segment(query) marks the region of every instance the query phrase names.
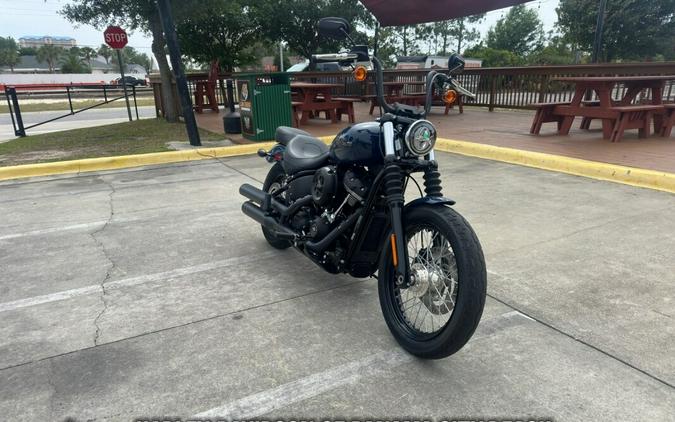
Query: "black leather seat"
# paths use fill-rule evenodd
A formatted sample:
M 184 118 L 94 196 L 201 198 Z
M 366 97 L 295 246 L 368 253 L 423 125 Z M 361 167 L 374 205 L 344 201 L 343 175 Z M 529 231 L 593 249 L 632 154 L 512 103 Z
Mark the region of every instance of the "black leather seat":
M 287 174 L 293 174 L 302 170 L 317 169 L 323 165 L 328 161 L 329 154 L 329 150 L 328 146 L 318 139 L 311 136 L 299 134 L 294 137 L 287 143 L 283 158 L 282 164 Z
M 276 129 L 275 136 L 276 141 L 283 145 L 287 145 L 289 141 L 298 135 L 311 136 L 311 134 L 305 131 L 299 129 L 283 126 L 281 126 Z

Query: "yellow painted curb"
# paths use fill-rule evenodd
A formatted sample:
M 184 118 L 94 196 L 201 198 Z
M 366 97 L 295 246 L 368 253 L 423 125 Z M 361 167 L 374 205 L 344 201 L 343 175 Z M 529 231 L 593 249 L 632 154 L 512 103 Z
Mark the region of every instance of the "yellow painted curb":
M 504 162 L 591 178 L 625 184 L 640 187 L 675 193 L 675 174 L 671 173 L 598 162 L 556 155 L 455 140 L 439 138 L 436 144 L 436 150 L 497 161 Z
M 4 167 L 0 167 L 0 181 L 23 178 L 67 174 L 118 169 L 199 160 L 237 156 L 253 154 L 262 148 L 267 149 L 271 148 L 276 142 L 270 141 L 250 144 L 210 148 L 202 148 L 187 150 L 121 156 L 105 157 L 24 165 Z M 333 140 L 334 136 L 320 137 L 324 142 L 329 143 Z
M 561 156 L 443 138 L 439 138 L 435 148 L 440 151 L 532 167 L 646 188 L 675 193 L 675 174 L 670 173 L 603 163 Z M 199 160 L 255 154 L 259 148 L 268 149 L 274 145 L 273 141 L 250 144 L 211 148 L 205 148 L 134 155 L 108 157 L 4 167 L 0 167 L 0 181 L 22 178 L 118 169 Z M 318 138 L 328 144 L 331 143 L 335 136 L 326 136 Z

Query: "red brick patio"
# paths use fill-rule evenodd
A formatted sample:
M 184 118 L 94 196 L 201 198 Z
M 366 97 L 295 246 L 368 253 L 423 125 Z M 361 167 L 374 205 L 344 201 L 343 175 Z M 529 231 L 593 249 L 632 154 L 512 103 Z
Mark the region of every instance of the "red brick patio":
M 464 114 L 460 115 L 455 109 L 445 116 L 441 107 L 435 107 L 428 119 L 438 127 L 439 136 L 446 138 L 546 153 L 635 167 L 675 173 L 675 137 L 663 138 L 653 135 L 647 139 L 638 139 L 637 130 L 628 130 L 620 143 L 613 143 L 602 139 L 601 121 L 594 121 L 589 132 L 579 129 L 580 119 L 576 121 L 568 136 L 558 136 L 555 132 L 555 123 L 545 124 L 539 136 L 528 133 L 535 112 L 516 110 L 506 110 L 490 112 L 485 109 L 466 106 Z M 314 119 L 301 128 L 317 136 L 334 135 L 349 123 L 343 122 L 334 124 L 322 119 Z M 197 116 L 199 126 L 212 131 L 223 133 L 222 113 L 206 113 Z M 367 121 L 373 119 L 368 114 L 368 103 L 356 103 L 355 108 L 357 122 Z M 250 142 L 237 135 L 227 135 L 233 142 L 240 143 Z

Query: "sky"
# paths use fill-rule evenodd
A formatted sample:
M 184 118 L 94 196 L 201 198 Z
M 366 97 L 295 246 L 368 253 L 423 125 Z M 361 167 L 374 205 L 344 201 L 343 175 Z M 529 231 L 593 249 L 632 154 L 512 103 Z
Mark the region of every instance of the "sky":
M 79 46 L 89 46 L 97 49 L 103 41 L 103 36 L 101 31 L 86 25 L 75 27 L 56 12 L 70 1 L 66 0 L 0 0 L 0 36 L 6 37 L 10 36 L 16 39 L 28 35 L 70 36 L 76 39 Z M 556 16 L 555 10 L 559 0 L 537 0 L 527 4 L 538 11 L 546 31 L 551 30 L 555 24 Z M 144 53 L 151 55 L 151 40 L 141 32 L 129 33 L 129 45 Z M 508 8 L 487 13 L 486 19 L 478 27 L 484 36 L 490 27 L 505 14 Z

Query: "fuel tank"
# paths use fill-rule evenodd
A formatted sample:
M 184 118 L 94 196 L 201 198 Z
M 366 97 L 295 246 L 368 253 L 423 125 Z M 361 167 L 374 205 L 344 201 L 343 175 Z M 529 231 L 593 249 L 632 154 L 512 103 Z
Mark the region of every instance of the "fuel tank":
M 333 162 L 341 164 L 372 165 L 380 164 L 384 161 L 383 144 L 383 140 L 381 132 L 380 124 L 376 122 L 365 122 L 353 125 L 342 130 L 335 138 L 330 148 L 330 155 Z

